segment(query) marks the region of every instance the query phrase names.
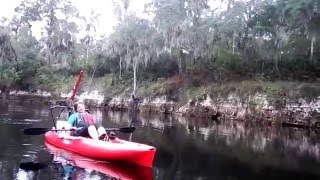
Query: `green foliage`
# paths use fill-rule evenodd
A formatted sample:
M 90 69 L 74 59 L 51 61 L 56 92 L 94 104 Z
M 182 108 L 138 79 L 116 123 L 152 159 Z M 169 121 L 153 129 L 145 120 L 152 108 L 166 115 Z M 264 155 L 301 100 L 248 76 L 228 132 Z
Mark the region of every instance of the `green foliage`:
M 150 62 L 147 66 L 143 65 L 140 65 L 139 67 L 140 71 L 138 71 L 138 75 L 140 80 L 148 80 L 155 81 L 159 79 L 157 78 L 167 78 L 172 76 L 178 73 L 178 65 L 174 60 L 173 62 L 167 54 L 165 54 L 159 57 L 159 61 Z
M 51 73 L 51 70 L 45 67 L 40 67 L 35 76 L 35 83 L 36 83 L 35 87 L 36 89 L 40 89 L 50 91 L 56 94 L 60 94 L 62 92 L 69 92 L 72 88 L 76 78 L 76 76 L 63 76 L 65 75 Z M 85 79 L 85 78 L 86 77 L 82 78 Z
M 71 61 L 75 60 L 76 39 L 75 34 L 78 33 L 78 27 L 76 22 L 68 21 L 72 18 L 74 19 L 78 18 L 78 13 L 76 8 L 72 5 L 70 1 L 64 0 L 52 0 L 48 1 L 38 0 L 23 0 L 19 6 L 14 9 L 16 13 L 20 19 L 20 24 L 30 27 L 35 22 L 45 22 L 42 28 L 45 32 L 42 36 L 41 40 L 45 43 L 45 55 L 47 64 L 50 68 L 54 64 L 60 64 L 60 66 L 55 68 L 65 68 L 66 64 L 70 63 Z M 63 62 L 67 60 L 67 63 Z M 18 24 L 17 31 L 19 28 Z
M 178 100 L 180 95 L 179 93 L 182 92 L 183 86 L 184 86 L 183 81 L 180 76 L 174 76 L 170 78 L 159 78 L 158 80 L 154 81 L 143 81 L 143 82 L 139 84 L 138 96 L 149 97 L 161 97 L 166 96 L 169 100 L 172 99 Z
M 18 73 L 21 80 L 17 83 L 21 88 L 23 90 L 27 90 L 32 91 L 37 86 L 35 82 L 36 77 L 35 76 L 37 72 L 40 67 L 40 63 L 36 61 L 22 61 L 20 65 L 20 71 L 16 72 Z
M 319 87 L 315 84 L 316 85 L 310 85 L 306 83 L 307 84 L 301 84 L 299 87 L 299 94 L 307 100 L 311 101 L 314 100 L 315 97 L 319 97 L 320 95 Z
M 141 94 L 148 97 L 149 96 L 157 97 L 158 96 L 162 96 L 166 95 L 167 90 L 168 92 L 168 87 L 167 87 L 165 82 L 161 82 L 149 83 L 151 82 L 147 83 L 145 82 L 140 88 L 138 92 L 138 94 Z
M 110 87 L 114 85 L 119 79 L 117 75 L 113 74 L 109 74 L 109 75 L 104 77 L 103 80 L 103 86 L 105 89 Z
M 4 66 L 0 66 L 0 81 L 4 82 L 6 84 L 13 84 L 19 82 L 21 79 L 19 75 L 16 71 L 14 67 L 7 65 L 2 65 Z
M 120 79 L 118 74 L 112 74 L 112 73 L 103 77 L 101 82 L 104 94 L 108 97 L 108 96 L 112 96 L 117 95 L 130 97 L 130 95 L 132 92 L 132 80 L 129 75 L 124 74 Z
M 146 11 L 155 15 L 152 20 L 143 19 L 128 10 L 129 2 L 123 3 L 123 8 L 117 10 L 119 22 L 111 35 L 107 37 L 95 38 L 96 25 L 98 16 L 93 14 L 89 19 L 84 18 L 84 24 L 86 28 L 86 36 L 82 39 L 78 40 L 78 24 L 72 20 L 78 17 L 77 11 L 69 1 L 63 0 L 53 1 L 31 0 L 24 0 L 21 5 L 17 7 L 15 17 L 10 21 L 1 20 L 0 29 L 0 81 L 5 83 L 19 86 L 29 91 L 35 88 L 69 90 L 75 77 L 81 70 L 85 71 L 85 77 L 87 89 L 93 88 L 92 84 L 98 84 L 96 88 L 103 88 L 106 94 L 113 95 L 117 94 L 128 95 L 137 87 L 137 94 L 168 96 L 178 92 L 182 89 L 193 89 L 180 96 L 189 97 L 202 93 L 202 87 L 208 87 L 215 93 L 226 94 L 233 92 L 243 94 L 246 98 L 250 93 L 261 92 L 276 96 L 278 92 L 287 91 L 285 87 L 274 85 L 264 86 L 268 81 L 284 80 L 289 81 L 316 81 L 320 76 L 320 50 L 319 35 L 320 23 L 319 4 L 317 0 L 280 0 L 272 1 L 268 0 L 228 1 L 228 7 L 224 10 L 212 10 L 206 0 L 193 1 L 175 0 L 155 0 L 146 6 Z M 29 26 L 38 21 L 44 21 L 42 38 L 38 40 L 33 35 Z M 236 85 L 222 85 L 217 89 L 209 86 L 213 83 L 227 83 L 231 81 Z M 301 93 L 316 95 L 315 90 L 306 88 Z M 258 83 L 237 82 L 254 78 Z M 184 81 L 170 79 L 177 76 L 181 77 Z M 101 83 L 93 82 L 96 78 Z
M 90 71 L 91 72 L 95 71 L 96 76 L 101 77 L 99 76 L 103 76 L 106 74 L 112 73 L 115 74 L 118 72 L 119 72 L 119 67 L 117 59 L 111 58 L 109 56 L 105 56 L 97 55 L 94 60 L 92 68 Z
M 48 83 L 52 82 L 52 74 L 49 69 L 45 67 L 41 67 L 41 69 L 40 67 L 36 75 L 38 80 L 38 84 L 41 86 L 42 85 L 50 84 Z
M 243 61 L 237 54 L 233 55 L 232 52 L 224 51 L 220 51 L 219 58 L 217 60 L 217 65 L 227 70 L 237 72 L 237 71 L 241 71 L 242 67 Z

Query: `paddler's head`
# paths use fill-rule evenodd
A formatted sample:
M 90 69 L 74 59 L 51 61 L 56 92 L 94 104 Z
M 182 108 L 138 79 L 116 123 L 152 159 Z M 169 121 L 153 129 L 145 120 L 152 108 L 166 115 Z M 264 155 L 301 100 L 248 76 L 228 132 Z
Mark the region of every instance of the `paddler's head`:
M 74 104 L 74 108 L 76 112 L 81 113 L 85 112 L 85 107 L 84 103 L 80 102 Z

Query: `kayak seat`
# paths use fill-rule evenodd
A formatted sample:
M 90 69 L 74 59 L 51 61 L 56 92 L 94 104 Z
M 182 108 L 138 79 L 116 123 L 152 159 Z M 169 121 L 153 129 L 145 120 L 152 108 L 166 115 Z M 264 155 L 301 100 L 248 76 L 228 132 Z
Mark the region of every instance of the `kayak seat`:
M 66 121 L 58 120 L 56 123 L 56 128 L 59 129 L 65 129 L 67 130 L 71 128 L 71 124 L 70 124 Z M 70 131 L 60 131 L 59 130 L 58 135 L 60 138 L 64 138 L 70 136 Z
M 105 140 L 108 138 L 107 134 L 103 134 L 99 136 L 99 140 L 107 141 Z
M 109 134 L 102 134 L 99 138 L 100 140 L 112 142 L 119 142 L 116 140 L 116 136 L 114 132 L 110 132 Z
M 116 143 L 121 144 L 122 144 L 124 143 L 117 138 L 113 138 L 115 139 L 109 139 L 108 142 Z
M 58 120 L 56 123 L 56 128 L 59 129 L 70 129 L 72 127 L 71 124 L 66 121 Z
M 119 141 L 118 137 L 117 139 L 116 136 L 115 132 L 110 132 L 108 136 L 108 140 L 107 141 L 109 142 L 122 144 L 124 142 L 120 141 Z
M 114 132 L 110 132 L 109 135 L 109 139 L 113 140 L 114 138 L 115 140 L 116 136 Z

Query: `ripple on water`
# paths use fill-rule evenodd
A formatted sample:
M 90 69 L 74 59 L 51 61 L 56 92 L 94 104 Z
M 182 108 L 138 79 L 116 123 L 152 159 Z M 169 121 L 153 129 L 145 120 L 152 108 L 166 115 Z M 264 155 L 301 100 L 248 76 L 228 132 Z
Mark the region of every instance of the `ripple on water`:
M 24 154 L 21 156 L 26 157 L 31 157 L 31 155 L 29 154 Z
M 24 119 L 24 121 L 29 122 L 40 122 L 42 120 L 40 119 Z
M 25 151 L 21 156 L 22 157 L 24 157 L 20 160 L 23 161 L 27 162 L 30 161 L 39 161 L 40 159 L 44 159 L 47 155 L 45 154 L 49 154 L 46 149 L 42 146 L 38 147 L 34 147 L 34 149 Z M 49 156 L 47 159 L 50 158 Z
M 24 180 L 30 179 L 34 179 L 35 173 L 36 172 L 30 171 L 26 171 L 21 169 L 20 168 L 16 174 L 15 173 L 15 178 L 18 179 L 26 179 Z
M 2 122 L 1 120 L 1 124 L 7 124 L 22 125 L 28 125 L 36 122 L 40 122 L 43 120 L 39 119 L 27 119 L 13 120 L 12 118 L 8 117 L 6 118 L 1 118 Z
M 22 144 L 22 146 L 31 146 L 33 144 Z

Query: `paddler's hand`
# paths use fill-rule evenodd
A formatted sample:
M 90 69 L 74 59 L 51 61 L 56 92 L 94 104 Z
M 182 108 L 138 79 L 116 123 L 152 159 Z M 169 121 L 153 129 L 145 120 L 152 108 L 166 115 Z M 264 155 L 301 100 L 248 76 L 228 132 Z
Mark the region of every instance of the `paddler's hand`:
M 70 130 L 73 131 L 77 131 L 77 127 L 71 127 Z
M 68 102 L 66 103 L 70 106 L 73 106 L 75 101 L 69 97 L 68 96 L 66 100 Z

